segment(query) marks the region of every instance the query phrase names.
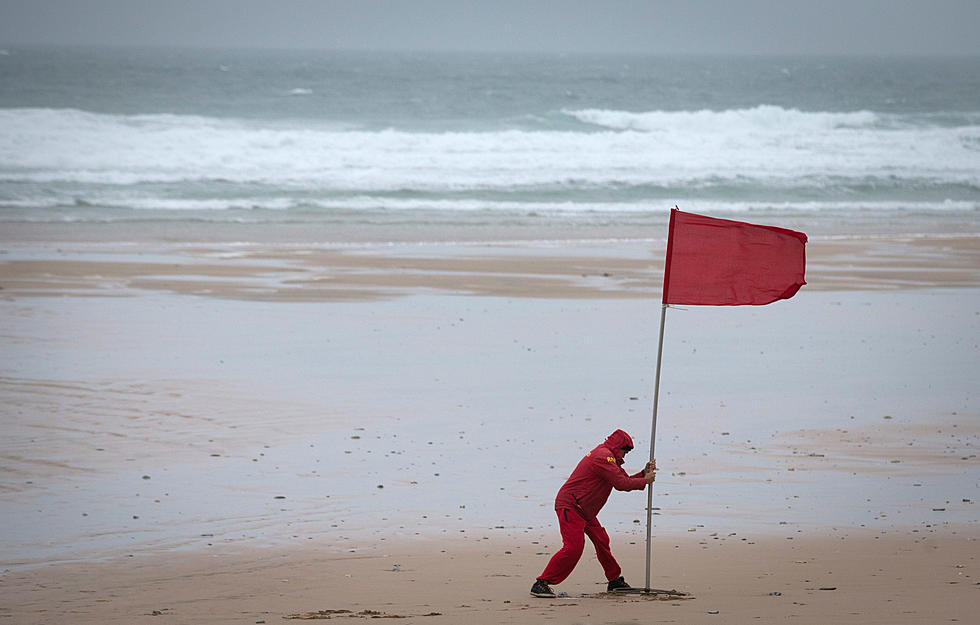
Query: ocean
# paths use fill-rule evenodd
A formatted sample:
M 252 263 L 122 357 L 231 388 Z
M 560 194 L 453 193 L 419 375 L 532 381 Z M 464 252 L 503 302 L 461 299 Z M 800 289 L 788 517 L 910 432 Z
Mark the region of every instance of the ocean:
M 935 232 L 980 232 L 980 58 L 648 57 L 26 47 L 0 50 L 0 228 L 19 233 L 48 227 L 54 237 L 119 232 L 133 239 L 164 231 L 168 237 L 244 241 L 276 238 L 342 242 L 346 239 L 553 237 L 661 237 L 670 206 L 723 217 L 771 222 L 830 235 Z

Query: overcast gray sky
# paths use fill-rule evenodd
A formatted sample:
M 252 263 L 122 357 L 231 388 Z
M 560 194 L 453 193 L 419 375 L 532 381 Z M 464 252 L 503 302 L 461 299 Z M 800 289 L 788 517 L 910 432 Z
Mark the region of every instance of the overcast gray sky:
M 0 0 L 0 45 L 34 44 L 83 44 L 407 50 L 440 50 L 746 54 L 786 53 L 795 54 L 980 54 L 980 0 L 553 0 L 106 0 Z

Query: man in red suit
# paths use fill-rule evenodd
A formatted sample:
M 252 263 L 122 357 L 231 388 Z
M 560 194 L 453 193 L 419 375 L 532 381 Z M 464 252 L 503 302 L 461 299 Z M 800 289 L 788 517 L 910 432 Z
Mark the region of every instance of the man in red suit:
M 594 545 L 597 557 L 606 575 L 608 591 L 624 590 L 630 588 L 621 574 L 621 568 L 611 553 L 608 534 L 596 517 L 614 488 L 621 491 L 642 490 L 655 479 L 656 461 L 648 462 L 643 470 L 631 476 L 622 469 L 625 454 L 633 449 L 633 440 L 623 430 L 616 430 L 600 445 L 585 455 L 558 492 L 555 502 L 563 546 L 550 560 L 547 566 L 531 588 L 531 595 L 538 597 L 556 597 L 549 584 L 559 584 L 568 577 L 581 557 L 584 547 L 584 537 L 588 536 Z

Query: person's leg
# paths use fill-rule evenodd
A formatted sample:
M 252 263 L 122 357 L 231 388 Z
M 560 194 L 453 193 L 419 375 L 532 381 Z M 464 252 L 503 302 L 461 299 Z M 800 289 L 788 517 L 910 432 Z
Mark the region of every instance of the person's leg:
M 559 584 L 569 576 L 580 558 L 584 549 L 584 532 L 586 525 L 586 521 L 574 511 L 569 509 L 563 509 L 557 511 L 563 544 L 562 548 L 553 555 L 545 569 L 537 578 L 551 584 Z
M 609 536 L 596 518 L 585 525 L 584 532 L 590 539 L 595 547 L 597 557 L 604 571 L 607 581 L 611 581 L 620 577 L 622 572 L 620 566 L 611 553 Z

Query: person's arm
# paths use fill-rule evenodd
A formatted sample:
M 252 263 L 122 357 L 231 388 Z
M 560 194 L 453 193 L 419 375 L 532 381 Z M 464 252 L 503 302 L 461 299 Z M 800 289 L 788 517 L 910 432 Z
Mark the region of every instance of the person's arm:
M 644 489 L 648 483 L 646 478 L 642 476 L 630 476 L 618 465 L 614 457 L 610 456 L 606 456 L 594 457 L 593 464 L 599 474 L 617 490 L 623 491 L 638 490 Z

